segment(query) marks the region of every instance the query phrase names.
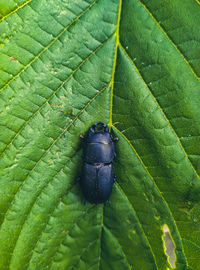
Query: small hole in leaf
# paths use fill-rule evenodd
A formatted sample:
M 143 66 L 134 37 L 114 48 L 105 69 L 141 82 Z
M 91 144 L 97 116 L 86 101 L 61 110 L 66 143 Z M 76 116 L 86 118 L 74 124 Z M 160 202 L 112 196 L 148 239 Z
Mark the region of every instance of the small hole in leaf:
M 172 268 L 175 268 L 176 255 L 175 254 L 175 245 L 173 241 L 172 237 L 170 233 L 169 227 L 165 224 L 163 227 L 163 240 L 165 252 L 166 256 L 167 254 L 168 260 Z

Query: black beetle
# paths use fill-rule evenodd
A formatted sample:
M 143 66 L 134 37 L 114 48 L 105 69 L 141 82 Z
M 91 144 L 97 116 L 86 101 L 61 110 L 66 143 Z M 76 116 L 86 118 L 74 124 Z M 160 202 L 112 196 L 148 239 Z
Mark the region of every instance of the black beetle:
M 103 203 L 108 200 L 111 194 L 113 185 L 116 180 L 113 170 L 113 161 L 116 155 L 114 149 L 114 145 L 113 141 L 118 139 L 117 138 L 113 139 L 108 127 L 104 122 L 98 122 L 91 126 L 88 133 L 86 138 L 79 136 L 84 139 L 83 154 L 82 156 L 83 160 L 83 166 L 81 175 L 79 179 L 81 188 L 84 195 L 87 200 L 91 203 Z

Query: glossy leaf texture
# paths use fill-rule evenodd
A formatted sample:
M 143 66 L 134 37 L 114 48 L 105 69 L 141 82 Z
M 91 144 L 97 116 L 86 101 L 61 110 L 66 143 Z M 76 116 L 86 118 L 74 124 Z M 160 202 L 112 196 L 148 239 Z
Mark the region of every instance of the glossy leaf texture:
M 0 270 L 42 269 L 63 270 L 81 269 L 100 270 L 165 270 L 174 268 L 169 263 L 164 244 L 164 227 L 168 229 L 174 242 L 176 259 L 174 269 L 183 270 L 198 270 L 200 261 L 200 93 L 200 46 L 200 2 L 196 0 L 185 1 L 177 0 L 40 0 L 1 0 L 0 5 Z M 109 124 L 113 134 L 119 138 L 116 148 L 115 170 L 117 178 L 111 197 L 111 203 L 97 205 L 85 204 L 77 179 L 80 174 L 82 162 L 81 158 L 82 148 L 79 135 L 84 135 L 90 126 L 98 121 L 103 121 Z

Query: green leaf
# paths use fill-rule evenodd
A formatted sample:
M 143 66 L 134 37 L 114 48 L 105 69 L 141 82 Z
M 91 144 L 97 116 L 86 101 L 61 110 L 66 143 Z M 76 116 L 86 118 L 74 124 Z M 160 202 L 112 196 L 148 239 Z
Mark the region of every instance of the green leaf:
M 199 58 L 200 26 L 200 2 L 196 0 L 187 1 L 175 0 L 78 0 L 74 1 L 62 0 L 47 1 L 43 0 L 1 0 L 0 5 L 0 182 L 0 270 L 47 269 L 103 269 L 165 270 L 174 268 L 180 270 L 199 270 L 200 246 L 200 62 Z M 111 204 L 92 205 L 83 203 L 84 199 L 76 179 L 80 175 L 82 146 L 79 138 L 79 134 L 85 134 L 90 126 L 97 121 L 106 121 L 119 141 L 116 145 L 115 173 L 118 177 L 111 196 Z M 175 267 L 169 260 L 165 245 L 164 227 L 166 228 L 175 248 Z

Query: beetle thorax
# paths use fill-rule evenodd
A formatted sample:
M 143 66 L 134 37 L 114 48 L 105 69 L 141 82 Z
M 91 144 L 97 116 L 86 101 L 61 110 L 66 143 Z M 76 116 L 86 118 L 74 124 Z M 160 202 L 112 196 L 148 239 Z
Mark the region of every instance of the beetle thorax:
M 97 143 L 104 144 L 108 144 L 112 143 L 112 139 L 109 133 L 100 131 L 99 132 L 91 133 L 93 134 L 88 134 L 87 139 L 86 138 L 87 143 L 93 143 L 93 144 Z

